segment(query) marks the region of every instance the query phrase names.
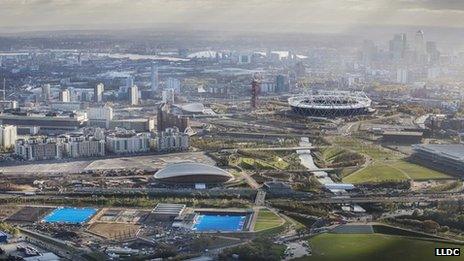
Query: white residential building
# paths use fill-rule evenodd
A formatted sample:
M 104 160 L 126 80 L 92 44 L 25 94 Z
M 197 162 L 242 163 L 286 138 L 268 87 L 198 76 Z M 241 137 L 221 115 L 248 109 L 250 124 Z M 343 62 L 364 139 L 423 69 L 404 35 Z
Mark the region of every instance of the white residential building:
M 156 92 L 158 89 L 159 79 L 158 72 L 158 68 L 156 64 L 154 63 L 153 62 L 151 69 L 151 90 L 152 92 Z
M 139 99 L 138 87 L 135 85 L 134 85 L 129 88 L 129 96 L 130 104 L 133 105 L 138 105 Z
M 59 98 L 60 102 L 66 102 L 66 103 L 71 101 L 71 94 L 69 90 L 67 89 L 63 90 L 61 90 L 59 94 Z
M 174 90 L 175 93 L 180 93 L 181 87 L 181 81 L 175 78 L 169 77 L 167 81 L 166 88 L 166 89 L 170 89 Z
M 167 89 L 162 91 L 162 99 L 163 103 L 167 103 L 174 104 L 175 96 L 175 91 L 172 89 Z
M 136 134 L 135 132 L 125 131 L 118 130 L 118 133 L 113 134 L 106 137 L 106 147 L 109 152 L 117 154 L 135 153 L 146 152 L 150 150 L 150 145 L 151 133 L 140 133 Z
M 66 152 L 67 156 L 73 158 L 88 157 L 92 157 L 105 156 L 105 140 L 97 140 L 92 137 L 88 137 L 80 136 L 78 137 L 72 137 L 68 138 L 66 145 Z
M 0 147 L 5 148 L 9 148 L 15 145 L 17 138 L 17 127 L 13 125 L 0 125 Z
M 158 138 L 158 147 L 157 149 L 162 152 L 179 151 L 184 151 L 188 149 L 189 145 L 189 136 L 186 134 L 179 131 L 178 128 L 174 127 L 175 128 L 168 128 L 164 131 L 161 132 Z
M 15 148 L 15 154 L 24 159 L 32 161 L 35 160 L 40 160 L 61 159 L 65 151 L 65 144 L 59 139 L 40 137 L 36 138 L 32 138 L 28 140 L 20 139 L 16 141 Z
M 45 84 L 43 85 L 42 86 L 42 96 L 43 100 L 47 102 L 50 101 L 51 97 L 51 85 L 49 84 Z
M 104 87 L 103 83 L 100 83 L 96 85 L 94 89 L 94 102 L 99 103 L 103 101 L 103 97 Z

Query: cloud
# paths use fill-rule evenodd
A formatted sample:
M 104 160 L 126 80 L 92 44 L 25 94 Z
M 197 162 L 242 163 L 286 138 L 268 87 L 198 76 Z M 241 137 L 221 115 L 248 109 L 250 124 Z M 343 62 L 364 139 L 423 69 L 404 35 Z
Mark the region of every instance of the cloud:
M 163 24 L 181 24 L 186 28 L 204 25 L 219 29 L 236 29 L 247 28 L 261 30 L 283 30 L 290 29 L 311 31 L 322 25 L 336 25 L 346 28 L 357 25 L 414 25 L 464 27 L 464 1 L 460 0 L 0 0 L 0 25 L 19 28 L 25 27 L 40 28 L 63 28 L 68 26 L 83 27 L 90 26 L 94 28 L 115 26 L 115 28 L 128 27 L 137 25 L 156 26 Z

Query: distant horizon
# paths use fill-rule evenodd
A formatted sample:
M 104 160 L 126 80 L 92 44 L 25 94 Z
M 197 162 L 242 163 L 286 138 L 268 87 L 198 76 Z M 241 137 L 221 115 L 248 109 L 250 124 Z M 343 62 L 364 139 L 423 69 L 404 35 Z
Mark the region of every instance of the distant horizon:
M 389 25 L 365 25 L 353 28 L 349 31 L 343 32 L 330 32 L 326 30 L 322 30 L 313 32 L 309 31 L 277 31 L 253 30 L 245 28 L 241 30 L 233 28 L 222 28 L 224 29 L 211 28 L 198 24 L 197 28 L 181 28 L 180 24 L 166 23 L 155 26 L 139 24 L 128 28 L 118 27 L 120 28 L 83 28 L 78 26 L 63 28 L 43 28 L 41 31 L 36 28 L 21 28 L 24 30 L 14 30 L 17 28 L 11 28 L 5 31 L 5 27 L 0 27 L 0 37 L 47 37 L 51 35 L 55 37 L 85 35 L 93 36 L 104 35 L 119 38 L 124 38 L 129 36 L 145 38 L 154 37 L 145 33 L 162 34 L 177 34 L 180 36 L 190 35 L 201 32 L 210 34 L 198 35 L 198 38 L 219 35 L 225 39 L 239 36 L 250 37 L 256 34 L 256 36 L 299 35 L 308 37 L 315 36 L 334 38 L 351 38 L 358 41 L 370 39 L 382 43 L 392 38 L 394 34 L 405 33 L 410 35 L 415 33 L 418 30 L 423 30 L 427 40 L 435 41 L 442 46 L 446 45 L 459 51 L 464 51 L 464 35 L 459 34 L 461 28 L 438 26 L 427 26 L 397 25 L 393 26 Z

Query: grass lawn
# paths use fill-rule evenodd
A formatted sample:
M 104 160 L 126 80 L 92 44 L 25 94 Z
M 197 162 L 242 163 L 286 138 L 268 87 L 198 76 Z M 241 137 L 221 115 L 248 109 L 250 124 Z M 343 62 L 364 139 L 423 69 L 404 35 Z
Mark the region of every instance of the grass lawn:
M 445 174 L 416 164 L 401 160 L 394 164 L 393 165 L 394 167 L 406 172 L 409 177 L 414 180 L 420 180 L 441 179 L 449 179 L 453 178 Z
M 359 171 L 353 173 L 344 178 L 343 177 L 343 182 L 356 184 L 363 183 L 378 183 L 390 181 L 401 181 L 409 179 L 406 175 L 399 170 L 392 167 L 388 165 L 381 163 L 374 163 L 374 164 L 363 169 Z
M 357 172 L 355 172 L 343 178 L 343 182 L 354 183 L 352 184 L 367 183 L 374 183 L 385 182 L 394 180 L 399 181 L 410 179 L 417 180 L 451 179 L 452 177 L 440 172 L 423 167 L 419 165 L 402 160 L 390 162 L 376 162 L 369 166 Z
M 335 137 L 333 140 L 334 145 L 337 145 L 347 149 L 353 150 L 359 153 L 368 155 L 370 157 L 375 160 L 386 160 L 399 159 L 400 155 L 392 151 L 388 150 L 376 145 L 364 143 L 355 138 L 351 137 Z
M 286 169 L 289 165 L 287 162 L 280 158 L 275 157 L 277 158 L 271 160 L 265 161 L 260 159 L 256 159 L 248 157 L 240 157 L 238 162 L 239 162 L 242 167 L 249 169 L 254 169 L 255 167 L 258 169 Z
M 272 228 L 277 227 L 283 224 L 284 222 L 280 217 L 269 210 L 267 209 L 260 209 L 258 213 L 258 216 L 254 227 L 254 231 L 260 231 Z
M 434 252 L 436 247 L 461 247 L 463 246 L 428 241 L 403 237 L 378 234 L 337 234 L 325 233 L 310 239 L 310 243 L 312 250 L 312 256 L 297 260 L 321 260 L 368 261 L 373 260 L 378 261 L 401 260 L 416 261 L 443 260 L 443 257 L 435 257 Z M 454 260 L 462 260 L 461 257 L 448 257 L 445 259 Z
M 334 146 L 326 148 L 321 151 L 322 153 L 323 158 L 326 162 L 330 162 L 333 158 L 340 154 L 344 152 L 345 150 L 339 147 L 335 147 Z

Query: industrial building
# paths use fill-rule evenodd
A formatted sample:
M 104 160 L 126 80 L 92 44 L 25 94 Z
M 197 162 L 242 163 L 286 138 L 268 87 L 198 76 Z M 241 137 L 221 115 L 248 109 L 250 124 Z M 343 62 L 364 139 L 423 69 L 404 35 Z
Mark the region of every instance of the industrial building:
M 464 144 L 421 144 L 419 145 L 413 145 L 414 154 L 413 154 L 412 158 L 416 161 L 422 165 L 446 172 L 451 173 L 462 175 L 464 171 Z
M 395 144 L 416 144 L 421 143 L 423 134 L 422 132 L 410 131 L 384 131 L 382 135 L 382 142 L 386 143 Z
M 130 119 L 125 119 L 111 120 L 109 123 L 109 127 L 110 129 L 123 128 L 129 130 L 133 130 L 137 132 L 149 132 L 154 130 L 155 128 L 155 122 L 153 118 L 132 118 Z
M 86 118 L 81 116 L 75 115 L 52 115 L 34 114 L 24 113 L 16 114 L 4 113 L 0 115 L 0 120 L 2 124 L 6 124 L 15 125 L 19 127 L 40 127 L 40 132 L 47 132 L 60 133 L 68 131 L 73 131 L 79 129 L 84 126 L 86 122 Z
M 187 162 L 183 163 L 178 163 L 169 165 L 155 173 L 154 178 L 160 182 L 182 184 L 200 184 L 198 183 L 207 184 L 217 184 L 224 183 L 231 180 L 233 177 L 231 174 L 224 170 L 217 167 L 198 163 Z

